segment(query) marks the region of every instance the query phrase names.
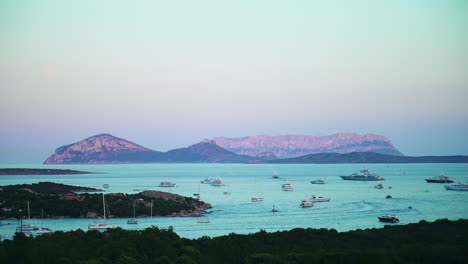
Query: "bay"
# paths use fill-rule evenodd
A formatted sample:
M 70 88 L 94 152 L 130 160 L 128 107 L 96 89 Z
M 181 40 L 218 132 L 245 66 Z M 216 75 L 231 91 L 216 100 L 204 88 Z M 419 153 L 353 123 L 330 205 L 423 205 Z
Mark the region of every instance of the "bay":
M 126 229 L 142 229 L 155 225 L 161 228 L 173 227 L 174 231 L 183 237 L 194 238 L 205 236 L 218 236 L 233 233 L 246 234 L 264 230 L 268 231 L 287 230 L 295 228 L 324 228 L 342 231 L 371 228 L 381 228 L 385 225 L 378 221 L 377 217 L 386 214 L 396 214 L 400 219 L 400 224 L 416 223 L 422 220 L 432 221 L 443 218 L 452 220 L 468 218 L 468 192 L 446 191 L 443 184 L 428 183 L 423 179 L 438 175 L 442 171 L 456 182 L 468 182 L 468 164 L 258 164 L 151 164 L 85 165 L 0 164 L 1 168 L 44 168 L 81 170 L 101 173 L 82 175 L 48 175 L 0 176 L 0 185 L 28 184 L 46 181 L 87 187 L 102 188 L 102 184 L 109 184 L 110 188 L 106 189 L 106 193 L 135 193 L 145 190 L 167 191 L 190 197 L 199 190 L 201 199 L 206 202 L 212 204 L 213 208 L 207 216 L 211 223 L 197 223 L 198 218 L 188 217 L 167 217 L 139 218 L 139 225 L 126 225 L 127 218 L 111 219 L 110 223 Z M 94 219 L 44 219 L 41 224 L 54 230 L 74 230 L 80 228 L 86 231 L 88 225 L 92 224 Z M 347 175 L 365 168 L 387 179 L 383 183 L 385 189 L 373 188 L 378 182 L 343 181 L 338 175 Z M 4 238 L 12 238 L 18 221 L 4 220 L 0 226 L 0 235 Z M 300 201 L 312 195 L 330 197 L 330 202 L 316 202 L 312 208 L 299 208 Z M 221 177 L 225 184 L 222 188 L 199 183 L 206 177 Z M 162 181 L 176 182 L 177 186 L 173 188 L 156 187 Z M 281 184 L 286 182 L 292 184 L 295 191 L 287 192 L 281 190 Z M 321 185 L 311 184 L 309 181 L 324 178 L 327 184 Z M 251 202 L 251 197 L 262 195 L 265 201 L 255 203 Z M 31 219 L 32 224 L 41 225 L 40 219 Z M 276 171 L 281 177 L 275 180 L 272 176 Z M 273 205 L 279 210 L 275 213 L 271 212 Z M 391 195 L 393 199 L 386 199 L 386 195 Z

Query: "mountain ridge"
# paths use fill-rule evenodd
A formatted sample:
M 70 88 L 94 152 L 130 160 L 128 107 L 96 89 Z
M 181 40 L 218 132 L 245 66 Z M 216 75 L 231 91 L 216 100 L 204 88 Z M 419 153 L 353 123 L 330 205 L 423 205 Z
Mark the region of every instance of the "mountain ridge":
M 370 151 L 379 153 L 400 156 L 404 156 L 393 144 L 389 139 L 382 135 L 370 134 L 361 135 L 354 133 L 337 133 L 332 135 L 322 136 L 296 135 L 287 135 L 271 136 L 265 135 L 241 137 L 216 137 L 211 139 L 216 141 L 218 145 L 226 149 L 239 154 L 254 156 L 263 152 L 269 151 L 279 158 L 288 158 L 301 156 L 309 154 L 320 153 L 330 153 L 335 152 L 339 153 L 362 152 L 368 152 Z

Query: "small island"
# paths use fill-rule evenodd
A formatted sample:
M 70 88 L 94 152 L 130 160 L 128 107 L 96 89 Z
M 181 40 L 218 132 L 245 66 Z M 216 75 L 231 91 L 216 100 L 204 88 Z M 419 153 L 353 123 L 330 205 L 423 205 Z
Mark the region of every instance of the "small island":
M 0 168 L 0 175 L 67 175 L 88 174 L 93 174 L 96 172 L 89 172 L 79 171 L 67 169 L 52 169 L 20 168 Z
M 29 201 L 30 213 L 32 218 L 37 218 L 42 217 L 42 212 L 44 218 L 94 218 L 102 216 L 102 194 L 90 193 L 93 192 L 102 192 L 102 190 L 92 188 L 60 184 L 49 182 L 42 182 L 35 184 L 26 184 L 18 185 L 0 186 L 0 201 L 2 201 L 0 213 L 0 219 L 13 218 L 22 218 L 27 217 L 28 208 L 27 207 Z M 207 212 L 205 210 L 211 208 L 211 205 L 192 198 L 174 194 L 157 191 L 145 191 L 137 194 L 111 193 L 105 195 L 106 204 L 108 205 L 111 217 L 133 217 L 133 205 L 135 205 L 135 211 L 136 217 L 143 217 L 150 216 L 152 211 L 153 216 L 201 216 Z

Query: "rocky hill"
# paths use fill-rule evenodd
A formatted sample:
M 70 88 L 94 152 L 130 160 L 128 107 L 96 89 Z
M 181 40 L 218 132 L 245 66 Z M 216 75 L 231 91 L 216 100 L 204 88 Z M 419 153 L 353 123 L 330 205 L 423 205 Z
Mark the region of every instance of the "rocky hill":
M 161 152 L 155 151 L 141 146 L 127 140 L 115 137 L 109 134 L 100 134 L 85 139 L 75 143 L 57 148 L 54 154 L 47 159 L 43 164 L 90 164 L 113 163 L 139 163 L 152 162 L 161 158 Z
M 254 156 L 264 152 L 271 152 L 276 156 L 280 158 L 286 158 L 302 156 L 307 154 L 324 153 L 339 153 L 362 152 L 372 152 L 400 156 L 404 155 L 395 148 L 393 144 L 390 140 L 383 136 L 371 134 L 361 135 L 353 133 L 339 133 L 334 135 L 322 136 L 294 135 L 268 136 L 254 136 L 230 138 L 226 137 L 221 137 L 213 138 L 219 146 L 233 152 L 244 155 Z

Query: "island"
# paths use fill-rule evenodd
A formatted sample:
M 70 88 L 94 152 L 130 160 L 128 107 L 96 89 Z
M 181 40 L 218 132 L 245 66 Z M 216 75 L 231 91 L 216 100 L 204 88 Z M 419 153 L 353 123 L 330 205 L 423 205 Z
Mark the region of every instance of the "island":
M 88 174 L 95 174 L 95 172 L 91 172 L 79 171 L 67 169 L 46 169 L 26 168 L 0 168 L 0 175 L 67 175 Z
M 50 182 L 41 182 L 36 184 L 26 184 L 18 185 L 0 186 L 0 201 L 2 201 L 0 213 L 0 219 L 13 218 L 22 218 L 27 217 L 28 207 L 29 201 L 30 214 L 32 218 L 38 218 L 43 216 L 45 218 L 91 218 L 102 217 L 102 194 L 93 192 L 101 192 L 102 190 L 84 187 L 67 185 Z M 211 205 L 190 197 L 186 197 L 175 194 L 157 191 L 144 191 L 136 194 L 114 193 L 105 194 L 105 198 L 111 217 L 123 217 L 121 218 L 133 217 L 133 208 L 134 204 L 136 217 L 143 217 L 150 216 L 152 211 L 153 216 L 201 216 L 207 213 L 206 209 L 210 209 Z

